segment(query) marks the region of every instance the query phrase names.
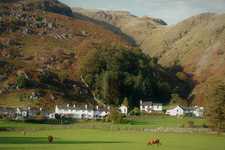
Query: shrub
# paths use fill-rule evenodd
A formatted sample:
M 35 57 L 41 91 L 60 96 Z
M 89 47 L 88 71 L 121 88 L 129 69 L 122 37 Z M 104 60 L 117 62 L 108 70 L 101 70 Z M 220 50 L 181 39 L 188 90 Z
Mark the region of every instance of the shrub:
M 137 116 L 141 114 L 140 110 L 138 109 L 140 108 L 135 107 L 132 111 L 131 110 L 129 114 L 132 115 L 136 115 Z
M 195 121 L 189 121 L 186 123 L 186 127 L 189 128 L 194 128 L 195 127 L 194 122 Z
M 110 121 L 113 123 L 122 123 L 123 118 L 121 113 L 115 108 L 113 108 L 110 110 L 110 114 L 108 120 L 109 118 L 109 122 Z
M 29 85 L 29 80 L 24 76 L 26 75 L 19 75 L 21 76 L 17 76 L 16 81 L 16 86 L 19 88 L 27 88 Z
M 202 125 L 203 128 L 208 128 L 208 125 L 204 123 Z

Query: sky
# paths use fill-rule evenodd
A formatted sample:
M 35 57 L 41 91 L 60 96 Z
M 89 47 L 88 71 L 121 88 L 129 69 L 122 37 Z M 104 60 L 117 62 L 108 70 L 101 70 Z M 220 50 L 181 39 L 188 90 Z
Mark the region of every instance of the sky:
M 69 5 L 71 7 L 79 7 L 91 9 L 115 10 L 123 10 L 128 11 L 137 16 L 149 16 L 162 19 L 168 23 L 169 24 L 174 24 L 187 18 L 194 15 L 206 12 L 210 12 L 225 13 L 225 0 L 59 0 L 62 2 Z

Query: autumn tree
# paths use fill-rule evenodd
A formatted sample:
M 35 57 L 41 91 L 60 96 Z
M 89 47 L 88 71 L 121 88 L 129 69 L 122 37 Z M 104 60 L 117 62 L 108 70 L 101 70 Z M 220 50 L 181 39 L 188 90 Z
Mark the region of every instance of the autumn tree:
M 206 112 L 205 114 L 208 121 L 210 127 L 220 132 L 221 131 L 225 131 L 225 83 L 223 82 L 219 83 L 213 88 L 214 89 L 209 90 L 207 97 L 206 108 Z

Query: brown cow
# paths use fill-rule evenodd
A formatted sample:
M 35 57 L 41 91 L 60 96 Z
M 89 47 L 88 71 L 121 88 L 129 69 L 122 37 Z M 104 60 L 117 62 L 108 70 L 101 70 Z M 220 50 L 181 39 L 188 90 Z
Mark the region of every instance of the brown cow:
M 53 136 L 48 136 L 48 142 L 51 143 L 53 142 Z
M 161 145 L 160 140 L 158 139 L 152 139 L 148 141 L 147 145 Z

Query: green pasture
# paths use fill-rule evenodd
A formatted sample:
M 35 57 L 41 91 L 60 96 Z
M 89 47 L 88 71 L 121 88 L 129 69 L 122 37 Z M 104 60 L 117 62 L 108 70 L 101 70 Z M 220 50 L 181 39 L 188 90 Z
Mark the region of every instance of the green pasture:
M 164 118 L 157 117 L 143 116 L 136 118 L 130 118 L 129 122 L 125 124 L 115 124 L 92 121 L 84 121 L 68 125 L 58 125 L 38 124 L 26 123 L 20 122 L 20 123 L 8 121 L 0 121 L 0 129 L 8 128 L 13 130 L 5 131 L 0 131 L 0 150 L 149 150 L 153 149 L 160 150 L 211 150 L 215 149 L 218 150 L 225 150 L 225 135 L 220 135 L 204 133 L 167 133 L 149 132 L 145 132 L 142 130 L 122 130 L 128 128 L 132 129 L 141 128 L 170 127 L 174 127 L 187 121 L 192 120 L 194 121 L 196 125 L 200 125 L 205 122 L 203 119 L 187 118 L 180 118 L 162 117 Z M 162 144 L 158 146 L 147 146 L 147 141 L 152 138 L 159 138 Z M 50 134 L 54 137 L 54 142 L 51 144 L 48 143 L 47 138 Z M 110 127 L 119 128 L 119 130 L 111 130 Z
M 184 134 L 162 133 L 148 133 L 144 132 L 124 131 L 109 131 L 98 129 L 48 129 L 50 130 L 27 132 L 24 136 L 24 133 L 16 131 L 17 132 L 0 132 L 0 149 L 3 150 L 77 150 L 125 150 L 146 150 L 150 149 L 171 150 L 211 150 L 216 148 L 218 150 L 224 150 L 225 146 L 225 137 L 223 136 L 202 134 Z M 161 141 L 162 145 L 158 146 L 147 146 L 147 141 L 153 137 L 158 137 Z M 51 135 L 55 137 L 53 144 L 48 144 L 47 139 L 47 135 Z

